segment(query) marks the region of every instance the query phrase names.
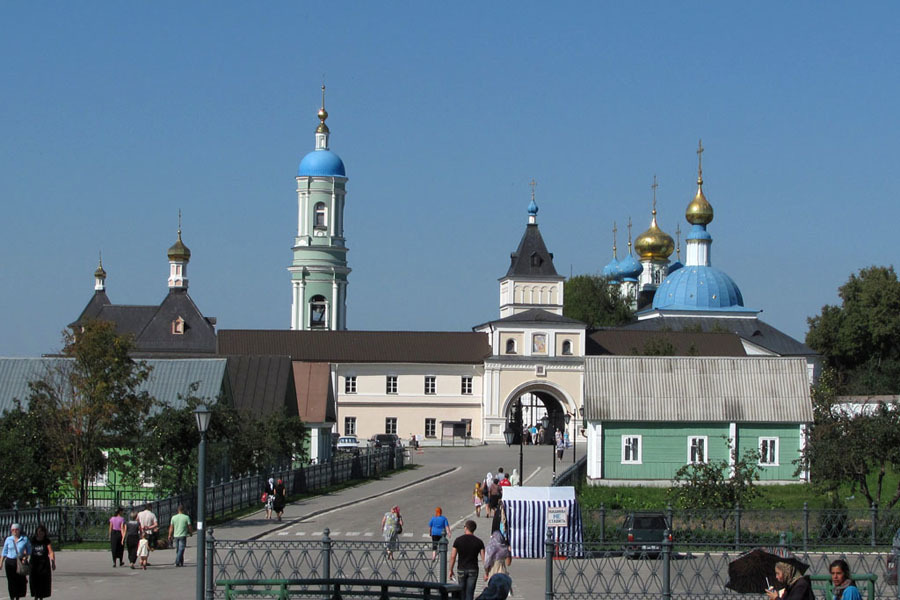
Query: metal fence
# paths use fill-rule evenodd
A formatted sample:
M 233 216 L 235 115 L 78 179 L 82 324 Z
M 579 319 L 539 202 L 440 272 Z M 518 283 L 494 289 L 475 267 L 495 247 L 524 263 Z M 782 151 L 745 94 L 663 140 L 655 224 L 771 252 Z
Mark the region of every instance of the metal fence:
M 725 510 L 711 509 L 676 510 L 670 506 L 665 510 L 676 544 L 709 549 L 717 549 L 780 545 L 803 551 L 839 548 L 849 550 L 890 546 L 895 532 L 900 528 L 900 511 L 869 509 L 810 509 L 805 504 L 803 509 L 744 509 L 740 507 Z M 602 505 L 597 510 L 583 510 L 584 540 L 601 544 L 624 541 L 623 523 L 629 511 L 621 509 L 607 510 Z
M 571 486 L 578 488 L 584 483 L 586 475 L 586 455 L 580 458 L 572 465 L 560 473 L 553 481 L 551 485 L 556 487 Z
M 547 541 L 546 558 L 515 562 L 513 579 L 517 597 L 537 598 L 542 583 L 544 598 L 558 600 L 585 600 L 599 598 L 614 600 L 632 600 L 639 598 L 662 600 L 705 598 L 711 600 L 739 600 L 737 593 L 727 589 L 729 562 L 741 555 L 740 551 L 703 552 L 666 542 L 658 555 L 625 555 L 620 545 L 588 543 L 580 544 L 558 543 L 551 536 Z M 332 540 L 326 528 L 319 541 L 250 541 L 216 540 L 211 532 L 207 540 L 207 600 L 224 597 L 224 590 L 215 581 L 242 579 L 262 580 L 319 578 L 378 579 L 446 583 L 447 579 L 448 540 L 440 541 L 438 561 L 430 561 L 431 542 L 400 541 L 392 559 L 387 559 L 384 542 Z M 837 558 L 847 560 L 852 574 L 875 574 L 874 595 L 864 594 L 865 600 L 896 600 L 897 586 L 888 582 L 887 560 L 891 553 L 883 549 L 876 552 L 842 552 L 798 553 L 796 557 L 810 565 L 808 574 L 828 574 L 830 562 Z M 533 574 L 543 569 L 544 577 L 528 577 L 531 587 L 517 586 L 515 574 L 521 569 Z M 820 590 L 817 594 L 818 600 L 832 600 Z
M 317 492 L 344 482 L 371 478 L 404 466 L 405 458 L 403 449 L 380 448 L 363 450 L 357 455 L 339 455 L 329 462 L 292 469 L 278 469 L 266 474 L 257 474 L 209 484 L 206 493 L 206 520 L 212 521 L 251 507 L 260 506 L 260 497 L 268 478 L 283 479 L 288 497 Z M 49 537 L 58 542 L 105 541 L 109 539 L 108 523 L 113 507 L 87 507 L 62 505 L 0 511 L 0 528 L 6 531 L 13 522 L 21 523 L 26 533 L 30 534 L 40 522 L 47 526 Z M 179 504 L 183 504 L 188 514 L 196 515 L 196 490 L 185 494 L 142 502 L 130 501 L 122 505 L 128 512 L 142 509 L 145 504 L 150 504 L 161 526 L 167 526 L 171 517 L 176 513 Z

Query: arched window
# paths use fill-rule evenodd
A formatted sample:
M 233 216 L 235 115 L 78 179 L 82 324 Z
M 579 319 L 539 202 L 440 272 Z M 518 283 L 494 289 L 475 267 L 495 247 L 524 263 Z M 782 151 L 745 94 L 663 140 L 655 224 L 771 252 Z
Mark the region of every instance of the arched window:
M 327 328 L 327 302 L 324 296 L 320 295 L 316 295 L 310 299 L 309 324 L 310 329 L 318 329 Z
M 516 343 L 514 339 L 508 339 L 506 342 L 506 351 L 505 349 L 506 354 L 516 354 Z
M 323 229 L 327 228 L 327 211 L 325 203 L 319 202 L 315 205 L 314 224 L 315 229 Z
M 562 345 L 562 354 L 565 355 L 572 355 L 572 342 L 569 340 L 565 340 Z

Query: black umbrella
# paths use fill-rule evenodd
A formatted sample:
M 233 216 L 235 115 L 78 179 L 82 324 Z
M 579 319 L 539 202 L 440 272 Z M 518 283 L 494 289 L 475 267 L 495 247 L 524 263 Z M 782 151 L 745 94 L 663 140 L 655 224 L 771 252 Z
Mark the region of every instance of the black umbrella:
M 775 565 L 779 562 L 785 562 L 794 566 L 801 575 L 808 571 L 809 565 L 800 561 L 791 552 L 781 549 L 775 549 L 771 552 L 761 548 L 756 548 L 741 555 L 729 563 L 728 572 L 729 580 L 724 587 L 740 593 L 764 593 L 767 587 L 767 577 L 769 585 L 775 586 Z

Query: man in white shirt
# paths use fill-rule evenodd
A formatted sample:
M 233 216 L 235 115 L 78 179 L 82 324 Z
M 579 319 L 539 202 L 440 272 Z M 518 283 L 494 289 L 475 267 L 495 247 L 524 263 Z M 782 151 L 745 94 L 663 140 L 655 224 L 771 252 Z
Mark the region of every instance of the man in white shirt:
M 152 511 L 152 506 L 149 502 L 143 511 L 137 514 L 137 518 L 141 526 L 141 532 L 148 532 L 148 540 L 151 551 L 155 550 L 156 546 L 159 527 L 156 515 Z

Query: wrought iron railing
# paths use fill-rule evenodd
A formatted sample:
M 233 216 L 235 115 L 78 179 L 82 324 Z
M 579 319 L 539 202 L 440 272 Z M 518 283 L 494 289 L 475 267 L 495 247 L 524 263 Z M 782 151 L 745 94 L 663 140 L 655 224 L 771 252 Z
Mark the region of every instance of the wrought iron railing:
M 277 469 L 265 474 L 257 474 L 209 484 L 206 491 L 206 521 L 214 521 L 248 508 L 260 505 L 260 497 L 268 478 L 283 479 L 288 497 L 317 492 L 347 481 L 366 479 L 403 467 L 405 459 L 403 449 L 380 448 L 363 450 L 357 455 L 338 456 L 329 462 L 292 469 Z M 112 512 L 111 507 L 89 507 L 62 505 L 46 507 L 17 508 L 0 512 L 0 529 L 7 530 L 10 524 L 18 521 L 29 535 L 40 522 L 45 525 L 51 538 L 60 542 L 104 541 L 109 539 L 108 522 Z M 192 490 L 184 494 L 147 501 L 130 501 L 123 506 L 126 514 L 134 510 L 139 511 L 149 502 L 161 525 L 166 526 L 180 504 L 184 505 L 187 514 L 196 515 L 196 492 Z

